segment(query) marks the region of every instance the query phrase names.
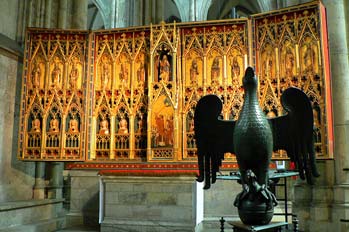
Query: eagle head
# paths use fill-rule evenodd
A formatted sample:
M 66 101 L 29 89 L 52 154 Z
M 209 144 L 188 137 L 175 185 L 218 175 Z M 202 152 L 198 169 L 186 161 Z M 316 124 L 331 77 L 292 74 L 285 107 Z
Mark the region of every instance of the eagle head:
M 257 88 L 258 82 L 257 77 L 255 75 L 254 71 L 252 67 L 248 67 L 245 72 L 245 74 L 243 78 L 243 86 L 245 90 L 248 89 L 253 89 Z

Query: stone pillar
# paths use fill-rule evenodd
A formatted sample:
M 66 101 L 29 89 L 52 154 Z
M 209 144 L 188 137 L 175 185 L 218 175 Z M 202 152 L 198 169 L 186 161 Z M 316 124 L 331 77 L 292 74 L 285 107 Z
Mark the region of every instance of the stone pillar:
M 182 22 L 193 21 L 195 21 L 196 15 L 196 5 L 200 3 L 201 1 L 199 3 L 195 3 L 198 1 L 188 0 L 174 0 L 175 3 L 178 9 Z
M 62 191 L 63 185 L 63 162 L 51 162 L 50 165 L 50 171 L 49 169 L 50 174 L 49 178 L 48 197 L 50 199 L 59 199 L 63 197 Z
M 128 6 L 129 1 L 123 0 L 117 0 L 115 6 L 115 18 L 114 16 L 115 22 L 114 21 L 115 28 L 126 27 L 128 26 L 128 18 L 131 16 L 127 15 L 127 12 L 129 12 Z
M 28 11 L 29 2 L 27 1 L 19 1 L 18 4 L 18 12 L 17 27 L 17 31 L 16 40 L 21 46 L 24 41 L 25 34 L 26 28 L 28 24 L 27 20 L 28 16 Z
M 45 199 L 45 186 L 46 188 L 45 181 L 45 162 L 36 162 L 35 171 L 35 176 L 34 195 L 34 199 Z
M 52 4 L 52 0 L 46 0 L 45 3 L 46 6 L 44 14 L 44 27 L 46 28 L 50 28 L 51 26 L 51 16 Z
M 159 23 L 166 20 L 165 18 L 164 11 L 164 1 L 155 1 L 155 7 L 153 7 L 153 14 L 155 18 L 154 23 Z
M 299 220 L 299 227 L 301 231 L 306 231 L 309 229 L 310 211 L 311 203 L 312 195 L 311 197 L 312 190 L 310 186 L 305 183 L 304 182 L 304 181 L 298 179 L 293 189 L 293 194 L 294 198 L 292 200 L 292 213 L 296 215 Z
M 282 4 L 284 4 L 286 8 L 287 7 L 293 6 L 299 4 L 300 4 L 300 0 L 289 0 L 287 1 L 286 1 L 283 3 L 279 1 L 279 5 Z
M 349 100 L 349 78 L 348 45 L 345 12 L 347 7 L 344 0 L 330 1 L 332 0 L 323 0 L 327 10 L 327 16 L 329 39 L 330 53 L 332 80 L 332 96 L 333 100 L 334 128 L 334 149 L 335 173 L 336 179 L 334 188 L 334 192 L 332 219 L 333 226 L 331 230 L 336 231 L 349 231 L 349 145 L 348 141 L 349 137 L 349 112 L 348 108 Z
M 143 1 L 143 7 L 144 19 L 143 23 L 144 25 L 148 25 L 152 23 L 153 23 L 152 20 L 152 2 L 153 4 L 152 0 L 148 0 L 150 1 Z
M 196 21 L 200 21 L 207 20 L 207 18 L 208 12 L 212 2 L 212 0 L 202 0 L 200 1 L 196 1 L 195 6 L 195 19 Z
M 141 26 L 143 22 L 143 15 L 144 17 L 143 10 L 144 4 L 142 0 L 135 0 L 133 7 L 133 11 L 138 12 L 140 13 L 138 14 L 132 14 L 134 15 L 133 20 L 132 26 Z
M 316 179 L 316 184 L 312 186 L 308 185 L 305 181 L 299 179 L 294 187 L 294 198 L 292 204 L 292 210 L 293 214 L 296 214 L 299 220 L 299 226 L 301 231 L 331 231 L 331 206 L 333 199 L 333 188 L 332 188 L 334 181 L 334 161 L 332 160 L 324 161 L 326 160 L 317 160 L 317 166 L 320 173 L 320 177 Z
M 58 20 L 58 28 L 66 29 L 67 27 L 67 15 L 68 5 L 67 0 L 61 0 L 59 1 Z
M 301 230 L 310 231 L 349 231 L 349 145 L 348 141 L 349 135 L 349 111 L 347 106 L 349 103 L 349 78 L 348 45 L 345 14 L 345 7 L 344 0 L 333 1 L 328 0 L 323 1 L 327 11 L 327 19 L 330 57 L 331 63 L 332 98 L 333 108 L 334 144 L 334 160 L 321 161 L 317 161 L 321 177 L 317 181 L 316 185 L 312 187 L 299 186 L 295 185 L 295 196 L 294 211 L 299 217 Z M 307 209 L 307 206 L 301 207 L 302 203 L 307 204 L 307 198 L 311 203 Z
M 73 4 L 72 21 L 72 28 L 75 29 L 87 29 L 87 25 L 88 7 L 88 1 L 86 0 L 74 0 Z

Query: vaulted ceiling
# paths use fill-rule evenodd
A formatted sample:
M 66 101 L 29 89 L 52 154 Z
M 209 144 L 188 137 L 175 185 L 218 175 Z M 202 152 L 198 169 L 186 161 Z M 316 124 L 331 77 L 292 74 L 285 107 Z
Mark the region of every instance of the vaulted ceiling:
M 285 7 L 289 5 L 308 1 L 310 0 L 295 0 L 290 3 L 278 0 L 89 0 L 88 9 L 88 29 L 103 29 L 123 27 L 149 25 L 151 23 L 156 24 L 162 21 L 171 21 L 175 20 L 184 22 L 189 21 L 215 20 L 232 18 L 247 17 L 252 14 L 273 10 L 279 8 Z

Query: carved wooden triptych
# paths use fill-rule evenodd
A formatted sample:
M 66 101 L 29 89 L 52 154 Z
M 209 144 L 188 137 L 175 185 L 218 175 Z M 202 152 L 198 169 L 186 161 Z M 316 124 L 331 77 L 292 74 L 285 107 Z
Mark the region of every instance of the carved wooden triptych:
M 247 66 L 254 66 L 260 81 L 260 103 L 266 114 L 271 117 L 283 114 L 280 99 L 283 90 L 290 86 L 296 86 L 304 90 L 311 99 L 314 109 L 314 134 L 318 158 L 331 158 L 332 128 L 330 118 L 331 109 L 329 75 L 325 67 L 327 52 L 324 41 L 328 40 L 324 35 L 321 5 L 313 3 L 282 11 L 265 14 L 255 15 L 250 19 L 241 19 L 195 23 L 165 24 L 134 28 L 92 31 L 29 29 L 27 33 L 22 91 L 19 151 L 19 158 L 23 160 L 117 162 L 143 162 L 162 161 L 167 162 L 196 161 L 197 155 L 194 133 L 194 109 L 200 97 L 209 94 L 217 94 L 223 101 L 222 119 L 237 120 L 243 101 L 242 77 Z M 281 151 L 274 154 L 274 158 L 286 158 L 285 154 Z M 233 161 L 233 154 L 227 154 L 227 159 Z

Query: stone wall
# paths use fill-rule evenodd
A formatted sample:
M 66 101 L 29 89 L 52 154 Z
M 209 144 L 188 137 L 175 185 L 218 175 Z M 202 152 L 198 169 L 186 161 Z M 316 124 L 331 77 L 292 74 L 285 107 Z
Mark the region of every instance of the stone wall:
M 18 8 L 18 0 L 2 0 L 1 2 L 0 15 L 0 23 L 1 21 L 0 28 L 0 33 L 5 35 L 10 38 L 14 40 L 16 37 L 17 26 Z
M 16 60 L 0 53 L 0 132 L 1 130 L 0 139 L 0 202 L 27 199 L 32 199 L 32 191 L 34 171 L 34 165 L 31 163 L 25 163 L 17 160 L 17 154 L 19 110 L 19 94 L 18 90 L 20 79 L 22 64 L 18 65 Z
M 218 221 L 220 217 L 238 217 L 237 208 L 233 204 L 236 196 L 242 189 L 240 184 L 235 181 L 229 180 L 217 180 L 217 182 L 212 185 L 211 189 L 204 191 L 205 198 L 204 217 L 207 220 L 216 220 Z
M 66 198 L 70 198 L 69 212 L 67 215 L 67 225 L 79 225 L 83 224 L 91 226 L 98 226 L 99 208 L 99 178 L 96 171 L 70 171 L 66 174 L 68 185 L 65 187 L 71 190 L 67 191 L 69 195 L 65 196 Z
M 18 133 L 20 102 L 20 91 L 22 71 L 21 55 L 21 49 L 15 41 L 17 24 L 17 11 L 18 1 L 7 0 L 1 2 L 2 6 L 0 10 L 0 21 L 2 22 L 0 28 L 0 132 L 0 202 L 20 200 L 32 199 L 32 188 L 34 181 L 34 164 L 17 161 Z

